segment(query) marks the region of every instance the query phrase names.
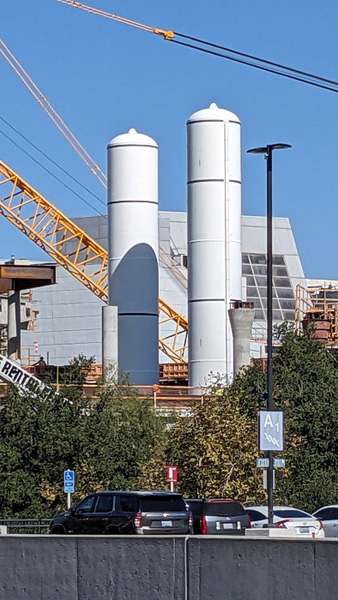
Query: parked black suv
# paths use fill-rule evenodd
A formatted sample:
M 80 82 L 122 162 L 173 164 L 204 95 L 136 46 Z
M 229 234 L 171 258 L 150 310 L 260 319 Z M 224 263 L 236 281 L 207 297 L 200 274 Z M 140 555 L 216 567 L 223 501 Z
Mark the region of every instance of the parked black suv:
M 193 515 L 193 530 L 195 534 L 210 534 L 214 535 L 221 534 L 244 534 L 246 528 L 251 526 L 250 520 L 243 507 L 239 502 L 232 499 L 203 499 L 186 499 L 185 501 Z
M 51 534 L 105 534 L 109 535 L 116 534 L 187 534 L 192 532 L 192 517 L 181 494 L 163 491 L 103 491 L 92 494 L 84 499 L 80 504 L 66 512 L 56 515 L 52 518 L 49 530 Z

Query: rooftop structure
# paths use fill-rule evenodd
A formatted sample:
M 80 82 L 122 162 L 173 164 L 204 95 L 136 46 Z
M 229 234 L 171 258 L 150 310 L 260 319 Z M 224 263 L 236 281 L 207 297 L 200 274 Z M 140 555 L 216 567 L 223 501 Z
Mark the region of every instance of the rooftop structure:
M 101 307 L 104 303 L 61 267 L 57 266 L 57 286 L 48 286 L 33 290 L 32 309 L 39 312 L 34 331 L 22 331 L 22 349 L 23 357 L 34 350 L 34 342 L 38 342 L 39 353 L 48 357 L 51 364 L 65 365 L 75 356 L 81 353 L 87 356 L 95 356 L 97 363 L 101 363 Z M 242 216 L 242 245 L 243 273 L 246 283 L 248 302 L 254 302 L 255 314 L 251 345 L 252 357 L 262 357 L 265 351 L 266 335 L 265 310 L 266 306 L 265 217 Z M 179 267 L 180 279 L 165 259 L 165 255 L 160 258 L 160 295 L 182 315 L 187 316 L 187 287 L 186 283 L 187 269 L 187 242 L 186 213 L 181 212 L 159 211 L 160 245 Z M 274 289 L 276 296 L 274 307 L 274 320 L 294 319 L 296 288 L 297 284 L 307 286 L 290 223 L 288 218 L 274 218 L 274 254 L 276 263 L 274 269 Z M 107 248 L 107 219 L 102 216 L 76 218 L 76 223 L 104 247 Z M 169 320 L 160 322 L 160 337 L 164 338 L 173 334 L 173 323 Z M 168 357 L 160 352 L 159 363 L 168 363 Z

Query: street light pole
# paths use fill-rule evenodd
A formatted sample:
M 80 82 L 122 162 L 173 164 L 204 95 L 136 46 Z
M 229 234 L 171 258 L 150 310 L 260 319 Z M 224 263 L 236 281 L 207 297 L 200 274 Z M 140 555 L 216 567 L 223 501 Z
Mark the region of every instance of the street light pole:
M 273 306 L 273 254 L 272 233 L 273 229 L 272 212 L 272 152 L 276 149 L 286 149 L 292 147 L 287 144 L 275 144 L 258 148 L 254 148 L 247 151 L 249 153 L 264 154 L 267 161 L 267 410 L 273 411 L 273 378 L 272 355 Z M 268 451 L 267 487 L 268 495 L 268 526 L 273 526 L 273 482 L 274 478 L 273 451 Z

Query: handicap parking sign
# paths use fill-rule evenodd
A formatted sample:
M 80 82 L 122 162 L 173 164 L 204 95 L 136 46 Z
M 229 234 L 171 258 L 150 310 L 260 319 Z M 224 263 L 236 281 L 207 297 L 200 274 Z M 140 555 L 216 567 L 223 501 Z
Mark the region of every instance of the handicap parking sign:
M 69 470 L 64 471 L 64 492 L 67 493 L 74 493 L 75 491 L 75 472 L 72 470 L 67 469 Z

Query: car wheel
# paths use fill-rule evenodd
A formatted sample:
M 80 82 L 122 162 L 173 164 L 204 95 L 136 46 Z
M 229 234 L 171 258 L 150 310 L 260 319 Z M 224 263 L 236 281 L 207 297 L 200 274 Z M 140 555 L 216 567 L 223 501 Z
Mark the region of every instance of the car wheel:
M 50 532 L 51 535 L 64 535 L 67 533 L 65 529 L 62 525 L 58 525 L 53 527 L 52 528 Z

